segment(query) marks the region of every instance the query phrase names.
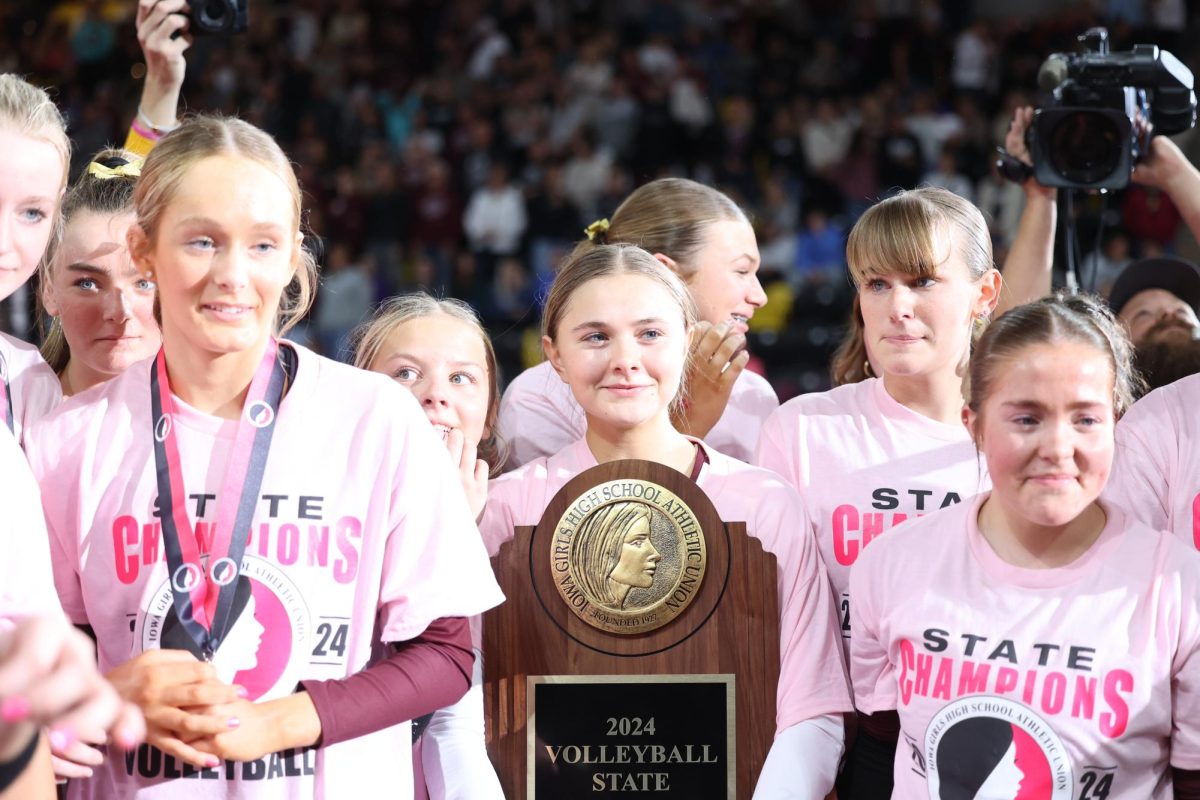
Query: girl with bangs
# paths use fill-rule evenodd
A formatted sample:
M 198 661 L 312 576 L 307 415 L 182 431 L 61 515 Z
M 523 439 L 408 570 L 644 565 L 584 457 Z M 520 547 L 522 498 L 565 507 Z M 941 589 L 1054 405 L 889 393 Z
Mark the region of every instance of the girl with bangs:
M 909 519 L 955 504 L 988 488 L 987 472 L 962 422 L 962 381 L 973 340 L 997 305 L 1002 280 L 993 263 L 990 233 L 979 209 L 943 188 L 924 188 L 900 193 L 871 207 L 853 227 L 847 242 L 847 260 L 861 310 L 868 379 L 825 392 L 800 396 L 782 405 L 763 425 L 754 462 L 781 474 L 800 494 L 837 598 L 843 645 L 848 652 L 851 637 L 849 584 L 851 567 L 874 538 Z

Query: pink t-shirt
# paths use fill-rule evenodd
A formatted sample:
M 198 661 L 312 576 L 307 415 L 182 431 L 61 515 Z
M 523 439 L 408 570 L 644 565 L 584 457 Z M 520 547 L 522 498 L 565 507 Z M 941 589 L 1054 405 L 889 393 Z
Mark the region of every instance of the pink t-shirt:
M 339 364 L 297 346 L 299 368 L 279 412 L 241 573 L 250 578 L 249 597 L 213 661 L 222 680 L 247 687 L 254 701 L 291 694 L 300 679 L 339 679 L 362 670 L 381 643 L 412 639 L 437 618 L 478 614 L 502 600 L 454 468 L 412 394 L 385 377 Z M 97 633 L 100 667 L 104 672 L 146 649 L 173 644 L 174 613 L 155 505 L 156 487 L 151 425 L 150 361 L 138 363 L 116 379 L 71 398 L 30 431 L 28 451 L 44 495 L 56 582 L 65 612 L 74 622 L 91 624 Z M 90 781 L 72 782 L 72 797 L 205 798 L 301 798 L 371 796 L 384 781 L 399 798 L 411 796 L 410 727 L 407 723 L 325 748 L 277 754 L 246 764 L 229 763 L 198 773 L 143 747 L 135 756 L 114 756 Z M 208 536 L 238 422 L 204 415 L 178 399 L 174 417 L 190 517 L 200 537 Z
M 983 496 L 908 524 L 867 551 L 852 570 L 854 636 L 851 665 L 856 702 L 863 713 L 898 710 L 901 730 L 894 771 L 896 799 L 999 797 L 1071 800 L 1079 798 L 1173 799 L 1169 765 L 1195 770 L 1200 762 L 1200 556 L 1174 539 L 1132 520 L 1117 507 L 1105 505 L 1109 521 L 1094 545 L 1071 565 L 1056 569 L 1020 569 L 1001 560 L 978 531 L 976 520 Z
M 702 467 L 696 483 L 708 495 L 724 522 L 745 521 L 748 533 L 761 541 L 764 549 L 776 555 L 781 613 L 780 628 L 781 671 L 777 694 L 777 731 L 781 731 L 808 718 L 852 710 L 843 660 L 836 644 L 838 637 L 827 578 L 813 542 L 804 532 L 805 511 L 794 492 L 774 475 L 719 453 L 704 444 L 709 462 Z M 598 463 L 582 438 L 550 458 L 540 458 L 492 481 L 480 529 L 489 552 L 494 555 L 502 543 L 513 538 L 515 526 L 536 525 L 555 494 L 572 478 Z
M 13 620 L 44 613 L 61 613 L 54 587 L 48 542 L 39 489 L 23 453 L 13 437 L 0 431 L 0 484 L 4 498 L 3 520 L 0 524 L 0 588 L 0 631 L 10 628 Z
M 808 514 L 838 602 L 844 646 L 848 648 L 850 633 L 850 568 L 874 538 L 905 521 L 958 502 L 990 487 L 985 466 L 964 426 L 943 424 L 908 409 L 889 395 L 880 379 L 870 379 L 822 393 L 802 395 L 785 403 L 764 424 L 753 463 L 778 473 L 798 491 Z
M 519 374 L 510 382 L 502 397 L 497 425 L 500 436 L 508 448 L 508 468 L 518 467 L 539 457 L 552 455 L 583 436 L 586 429 L 586 417 L 568 386 L 558 375 L 547 360 Z M 746 370 L 737 379 L 724 413 L 704 440 L 713 449 L 743 461 L 749 461 L 763 421 L 779 406 L 776 394 L 764 377 Z
M 54 408 L 62 401 L 61 384 L 53 371 L 42 358 L 37 348 L 28 343 L 0 332 L 0 377 L 7 378 L 13 411 L 13 432 L 19 442 L 23 443 L 25 431 L 35 422 Z
M 1200 439 L 1200 416 L 1197 412 L 1200 395 L 1200 375 L 1192 375 L 1149 393 L 1135 404 L 1116 426 L 1116 450 L 1112 474 L 1104 496 L 1152 528 L 1172 532 L 1187 544 L 1200 549 L 1200 454 L 1194 444 Z

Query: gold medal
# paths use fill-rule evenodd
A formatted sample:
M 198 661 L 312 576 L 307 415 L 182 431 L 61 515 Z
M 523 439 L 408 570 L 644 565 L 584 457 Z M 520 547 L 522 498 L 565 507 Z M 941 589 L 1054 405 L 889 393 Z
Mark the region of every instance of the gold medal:
M 666 625 L 689 606 L 702 584 L 707 564 L 705 537 L 694 513 L 678 496 L 650 480 L 623 479 L 597 484 L 573 501 L 559 520 L 551 541 L 550 564 L 555 586 L 561 598 L 578 617 L 595 628 L 621 634 L 643 633 Z

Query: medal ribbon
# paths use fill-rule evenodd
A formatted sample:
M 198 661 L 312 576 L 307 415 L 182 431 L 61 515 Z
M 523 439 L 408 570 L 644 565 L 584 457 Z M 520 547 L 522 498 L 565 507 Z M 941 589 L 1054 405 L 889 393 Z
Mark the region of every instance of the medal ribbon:
M 0 410 L 4 415 L 4 419 L 10 432 L 15 433 L 14 415 L 11 396 L 11 391 L 8 378 L 8 366 L 2 353 L 0 355 Z
M 170 389 L 164 351 L 160 349 L 151 374 L 151 393 L 155 460 L 163 545 L 167 560 L 173 603 L 180 623 L 208 659 L 217 650 L 231 623 L 229 617 L 271 443 L 277 413 L 290 373 L 294 371 L 295 351 L 271 338 L 250 386 L 238 423 L 233 448 L 218 497 L 207 568 L 202 562 L 201 545 L 188 516 L 181 461 L 174 429 L 175 403 Z

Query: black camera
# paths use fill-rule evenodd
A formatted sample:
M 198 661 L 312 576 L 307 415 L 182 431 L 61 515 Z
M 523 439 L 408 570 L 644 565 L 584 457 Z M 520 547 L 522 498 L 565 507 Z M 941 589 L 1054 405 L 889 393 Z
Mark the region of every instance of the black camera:
M 1096 189 L 1120 189 L 1128 184 L 1133 167 L 1149 146 L 1149 137 L 1137 116 L 1152 124 L 1155 133 L 1176 134 L 1195 125 L 1197 104 L 1191 71 L 1169 52 L 1154 45 L 1140 44 L 1125 52 L 1109 53 L 1107 30 L 1094 27 L 1078 38 L 1086 46 L 1083 53 L 1054 53 L 1043 63 L 1037 78 L 1042 89 L 1054 93 L 1051 102 L 1036 111 L 1029 135 L 1036 179 L 1044 186 Z
M 248 23 L 248 0 L 190 0 L 191 8 L 189 30 L 193 35 L 225 35 L 246 32 Z

